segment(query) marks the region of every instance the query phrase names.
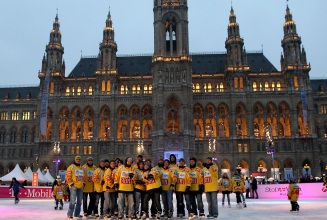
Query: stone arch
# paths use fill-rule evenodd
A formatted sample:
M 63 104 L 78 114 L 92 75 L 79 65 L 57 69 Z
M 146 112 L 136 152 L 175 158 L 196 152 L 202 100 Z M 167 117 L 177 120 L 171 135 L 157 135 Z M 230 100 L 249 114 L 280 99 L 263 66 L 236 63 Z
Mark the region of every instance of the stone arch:
M 162 22 L 164 22 L 165 24 L 166 21 L 171 19 L 172 21 L 174 18 L 177 23 L 181 21 L 179 20 L 181 20 L 179 16 L 176 12 L 170 11 L 168 12 L 162 16 Z
M 236 107 L 235 108 L 236 110 L 238 106 L 242 105 L 244 107 L 245 113 L 245 115 L 248 111 L 245 104 L 241 101 L 239 102 L 235 105 Z
M 223 104 L 226 108 L 227 112 L 228 115 L 229 110 L 229 106 L 226 102 L 222 102 L 218 104 L 217 107 L 218 112 L 220 108 Z M 220 114 L 220 113 L 219 112 L 219 114 Z
M 231 169 L 231 164 L 229 160 L 228 159 L 224 159 L 221 163 L 221 169 L 230 169 L 231 171 L 232 167 Z
M 293 168 L 294 164 L 295 164 L 293 160 L 289 158 L 288 158 L 286 159 L 285 159 L 283 164 L 283 168 Z
M 106 108 L 108 108 L 109 109 L 109 113 L 110 113 L 110 107 L 108 105 L 104 104 L 100 109 L 100 113 L 101 112 Z
M 25 162 L 24 164 L 23 162 L 19 164 L 19 166 L 23 173 L 24 172 L 26 171 L 24 170 L 28 168 L 26 164 L 25 166 Z
M 14 163 L 12 162 L 7 165 L 7 170 L 6 168 L 7 173 L 10 173 L 15 167 Z
M 67 170 L 67 167 L 64 161 L 61 161 L 58 165 L 58 170 Z
M 45 169 L 46 169 L 46 168 L 50 170 L 49 164 L 45 161 L 44 161 L 41 166 L 40 168 L 41 172 Z
M 281 162 L 279 159 L 274 158 L 275 164 L 275 168 L 281 168 L 282 163 Z M 273 162 L 271 159 L 270 164 L 270 168 L 273 168 Z
M 259 115 L 264 115 L 265 111 L 265 106 L 261 103 L 263 102 L 258 101 L 254 103 L 253 108 L 253 113 L 254 115 L 261 114 Z M 259 107 L 258 109 L 256 108 Z M 257 111 L 259 112 L 256 112 Z
M 208 114 L 206 111 L 210 104 L 211 106 L 212 104 L 213 110 L 214 108 L 214 113 L 212 114 L 215 114 L 217 109 L 213 102 L 208 102 L 210 103 L 207 103 L 204 109 L 205 109 L 206 114 Z
M 117 115 L 118 113 L 123 106 L 126 110 L 126 115 L 118 115 L 118 117 L 127 117 L 128 115 L 129 110 L 128 109 L 126 106 L 127 105 L 122 104 L 118 106 L 117 109 Z
M 148 105 L 152 110 L 152 105 L 147 103 L 143 105 L 142 108 L 139 108 L 143 111 Z
M 164 104 L 167 108 L 167 102 L 172 98 L 173 98 L 177 99 L 178 103 L 182 103 L 180 104 L 184 103 L 182 102 L 182 98 L 181 100 L 180 98 L 177 94 L 173 93 L 172 93 L 170 94 L 169 94 L 165 100 Z
M 278 107 L 281 108 L 279 107 L 283 104 L 285 104 L 288 109 L 290 110 L 290 106 L 284 99 L 283 101 L 279 102 Z
M 237 165 L 239 165 L 243 168 L 245 168 L 250 169 L 250 165 L 248 164 L 250 164 L 248 160 L 244 159 L 242 159 L 240 163 Z
M 267 166 L 268 163 L 267 162 L 265 159 L 262 158 L 260 159 L 256 162 L 256 170 L 259 170 L 259 167 L 262 167 L 260 166 L 261 164 L 263 169 L 264 168 L 268 169 Z
M 303 168 L 306 164 L 310 166 L 311 168 L 312 166 L 311 160 L 310 160 L 307 158 L 305 158 L 302 163 L 302 166 Z

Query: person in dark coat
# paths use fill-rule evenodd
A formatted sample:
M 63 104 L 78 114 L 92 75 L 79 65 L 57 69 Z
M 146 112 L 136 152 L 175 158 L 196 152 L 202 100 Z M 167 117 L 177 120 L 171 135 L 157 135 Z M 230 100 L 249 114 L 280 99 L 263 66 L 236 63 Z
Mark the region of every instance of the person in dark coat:
M 254 199 L 254 193 L 256 193 L 256 199 L 258 199 L 257 186 L 257 181 L 255 177 L 253 177 L 252 183 L 252 187 L 253 197 Z
M 22 185 L 25 186 L 27 186 L 27 180 L 25 180 Z
M 19 189 L 20 187 L 26 189 L 26 188 L 17 181 L 15 177 L 13 177 L 9 189 L 13 188 L 15 199 L 15 204 L 18 204 L 19 201 L 18 194 L 20 191 Z

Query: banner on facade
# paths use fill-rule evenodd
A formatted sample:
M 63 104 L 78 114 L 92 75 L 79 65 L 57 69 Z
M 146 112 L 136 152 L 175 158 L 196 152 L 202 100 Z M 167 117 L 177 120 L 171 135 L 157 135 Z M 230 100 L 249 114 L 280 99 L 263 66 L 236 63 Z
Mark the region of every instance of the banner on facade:
M 40 199 L 49 199 L 53 198 L 52 192 L 52 188 L 50 187 L 33 187 L 25 186 L 26 189 L 21 188 L 18 197 L 21 198 Z M 0 198 L 12 198 L 16 197 L 14 195 L 13 188 L 9 189 L 9 187 L 7 186 L 0 186 Z
M 180 158 L 184 158 L 184 152 L 182 151 L 165 151 L 164 153 L 164 157 L 165 161 L 166 159 L 170 160 L 170 155 L 173 154 L 176 156 L 176 160 L 178 163 Z
M 258 189 L 257 190 L 258 194 L 261 199 L 283 199 L 287 200 L 287 196 L 289 184 L 268 184 L 264 185 L 258 185 Z M 324 187 L 322 182 L 320 183 L 297 183 L 297 184 L 300 188 L 299 200 L 304 199 L 308 199 L 323 198 L 327 199 L 327 189 L 325 186 Z
M 298 77 L 300 89 L 301 95 L 302 106 L 303 116 L 303 134 L 306 134 L 306 130 L 304 129 L 308 129 L 307 126 L 307 101 L 306 92 L 304 84 L 303 76 L 302 71 L 302 66 L 300 62 L 298 65 Z
M 38 186 L 38 173 L 36 172 L 33 173 L 32 186 Z
M 41 135 L 46 135 L 47 119 L 48 100 L 49 92 L 49 91 L 50 73 L 49 68 L 46 73 L 44 82 L 42 90 L 41 108 L 40 115 L 40 131 Z

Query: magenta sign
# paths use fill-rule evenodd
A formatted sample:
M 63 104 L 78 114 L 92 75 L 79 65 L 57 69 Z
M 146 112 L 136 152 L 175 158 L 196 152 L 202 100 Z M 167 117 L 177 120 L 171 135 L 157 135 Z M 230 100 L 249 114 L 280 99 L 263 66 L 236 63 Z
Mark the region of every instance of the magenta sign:
M 258 185 L 258 189 L 257 190 L 259 198 L 264 199 L 287 199 L 287 196 L 289 184 L 267 184 L 265 185 Z M 300 192 L 299 199 L 302 199 L 327 198 L 327 188 L 322 184 L 324 183 L 297 183 L 297 184 L 300 188 Z
M 31 187 L 25 186 L 26 189 L 20 188 L 20 192 L 18 196 L 20 198 L 40 199 L 49 199 L 53 198 L 52 192 L 52 188 L 50 187 Z M 13 189 L 10 189 L 9 191 L 9 186 L 0 186 L 0 198 L 14 198 L 14 194 Z

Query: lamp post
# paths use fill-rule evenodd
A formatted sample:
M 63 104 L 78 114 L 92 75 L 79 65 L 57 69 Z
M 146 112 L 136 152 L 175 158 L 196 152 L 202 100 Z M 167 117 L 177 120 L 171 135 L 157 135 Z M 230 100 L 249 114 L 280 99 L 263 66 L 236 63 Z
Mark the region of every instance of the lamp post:
M 54 160 L 56 167 L 56 177 L 58 174 L 58 162 L 60 162 L 60 159 L 59 161 L 58 157 L 60 153 L 60 143 L 61 142 L 58 141 L 54 142 L 54 149 L 55 161 Z
M 144 151 L 143 140 L 140 140 L 138 141 L 138 145 L 137 149 L 138 153 L 143 153 Z
M 216 149 L 216 140 L 215 139 L 211 139 L 210 137 L 209 142 L 209 152 L 213 153 L 212 154 L 212 158 L 213 156 L 213 154 Z
M 308 176 L 308 171 L 310 167 L 310 165 L 309 167 L 307 163 L 304 167 L 305 171 L 306 170 Z

